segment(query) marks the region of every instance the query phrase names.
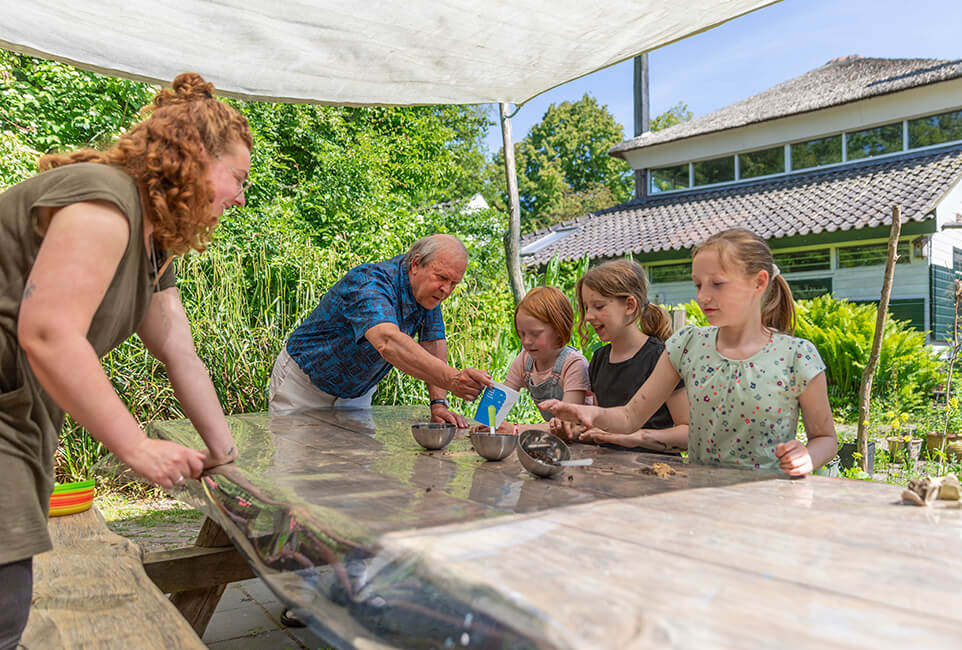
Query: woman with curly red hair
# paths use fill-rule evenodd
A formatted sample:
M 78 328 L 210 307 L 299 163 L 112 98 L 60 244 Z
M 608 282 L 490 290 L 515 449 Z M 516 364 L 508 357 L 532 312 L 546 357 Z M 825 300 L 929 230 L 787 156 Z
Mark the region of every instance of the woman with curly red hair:
M 41 173 L 0 194 L 0 477 L 0 529 L 7 531 L 0 552 L 0 649 L 16 646 L 26 622 L 32 588 L 32 555 L 52 548 L 45 524 L 53 485 L 53 462 L 65 411 L 139 475 L 167 489 L 237 456 L 233 440 L 207 370 L 197 355 L 170 264 L 173 255 L 204 249 L 220 216 L 229 206 L 242 205 L 250 164 L 251 134 L 245 117 L 213 96 L 214 87 L 196 73 L 181 74 L 144 109 L 145 119 L 123 134 L 108 151 L 85 150 L 41 158 Z M 164 366 L 180 403 L 207 445 L 204 452 L 146 437 L 113 388 L 98 360 L 135 332 Z

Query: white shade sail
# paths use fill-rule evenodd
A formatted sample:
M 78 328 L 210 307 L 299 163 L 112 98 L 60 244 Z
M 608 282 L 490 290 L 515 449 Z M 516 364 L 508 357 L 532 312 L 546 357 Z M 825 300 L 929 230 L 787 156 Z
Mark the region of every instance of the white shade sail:
M 519 104 L 555 86 L 635 56 L 769 4 L 774 0 L 439 0 L 431 1 L 335 0 L 0 0 L 0 48 L 68 62 L 107 74 L 166 84 L 182 71 L 198 71 L 224 94 L 250 99 L 338 104 L 422 104 L 508 102 Z

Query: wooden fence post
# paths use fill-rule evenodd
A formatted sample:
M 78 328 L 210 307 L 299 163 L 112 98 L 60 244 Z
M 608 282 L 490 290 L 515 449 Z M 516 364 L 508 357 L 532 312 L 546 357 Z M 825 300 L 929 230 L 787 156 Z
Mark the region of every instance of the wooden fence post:
M 677 308 L 671 309 L 670 314 L 671 318 L 672 330 L 673 334 L 686 325 L 686 309 L 684 305 Z
M 896 263 L 898 258 L 897 246 L 901 228 L 901 205 L 892 206 L 892 222 L 888 244 L 887 258 L 879 304 L 872 347 L 862 375 L 860 390 L 858 414 L 857 447 L 860 457 L 860 466 L 863 471 L 867 469 L 867 427 L 869 419 L 870 399 L 874 374 L 878 363 Z

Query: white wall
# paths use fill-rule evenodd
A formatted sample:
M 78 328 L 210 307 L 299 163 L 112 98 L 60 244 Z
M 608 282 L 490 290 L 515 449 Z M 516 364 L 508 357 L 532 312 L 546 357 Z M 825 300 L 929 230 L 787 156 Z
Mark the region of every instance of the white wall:
M 944 229 L 945 224 L 962 224 L 962 183 L 958 183 L 953 189 L 949 191 L 936 209 L 937 232 L 933 234 L 930 248 L 932 263 L 949 268 L 953 268 L 953 247 L 962 248 L 962 228 Z

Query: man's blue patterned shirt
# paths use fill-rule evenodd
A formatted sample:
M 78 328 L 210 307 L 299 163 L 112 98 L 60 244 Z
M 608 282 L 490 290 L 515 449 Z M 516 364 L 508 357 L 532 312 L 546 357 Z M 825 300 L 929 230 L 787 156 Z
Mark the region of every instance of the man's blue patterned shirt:
M 440 305 L 429 311 L 415 301 L 408 274 L 403 264 L 403 254 L 385 261 L 357 266 L 344 275 L 324 296 L 316 309 L 292 334 L 287 345 L 288 352 L 302 370 L 318 388 L 339 398 L 354 398 L 363 395 L 389 372 L 391 367 L 364 336 L 366 331 L 381 323 L 394 323 L 403 332 L 422 341 L 440 340 L 446 338 Z

